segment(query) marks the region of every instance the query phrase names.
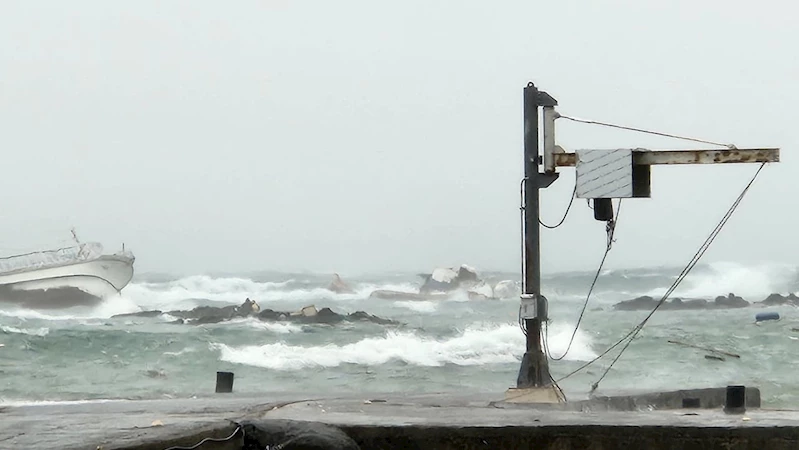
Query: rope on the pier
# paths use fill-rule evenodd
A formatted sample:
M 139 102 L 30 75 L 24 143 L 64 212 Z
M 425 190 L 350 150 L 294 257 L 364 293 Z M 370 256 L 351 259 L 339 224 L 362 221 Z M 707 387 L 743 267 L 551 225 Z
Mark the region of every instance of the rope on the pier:
M 229 441 L 234 438 L 240 430 L 244 436 L 244 429 L 239 425 L 233 433 L 229 436 L 225 438 L 205 438 L 193 446 L 189 447 L 180 446 L 176 446 L 170 447 L 164 450 L 194 450 L 198 448 L 202 445 L 207 442 L 224 442 Z
M 556 113 L 556 118 L 561 118 L 580 123 L 598 125 L 613 128 L 660 136 L 668 137 L 683 140 L 720 146 L 726 147 L 730 149 L 736 149 L 735 144 L 726 144 L 702 139 L 654 131 L 633 127 L 625 126 L 592 120 L 581 119 Z
M 751 179 L 713 230 L 700 247 L 686 266 L 680 273 L 677 278 L 648 315 L 634 328 L 610 347 L 599 355 L 563 377 L 557 380 L 559 382 L 579 372 L 600 359 L 609 353 L 615 348 L 626 341 L 626 344 L 613 360 L 600 377 L 592 386 L 591 392 L 595 391 L 600 383 L 650 319 L 654 314 L 665 302 L 696 265 L 728 221 L 740 204 L 742 200 L 766 164 L 764 161 L 759 167 Z

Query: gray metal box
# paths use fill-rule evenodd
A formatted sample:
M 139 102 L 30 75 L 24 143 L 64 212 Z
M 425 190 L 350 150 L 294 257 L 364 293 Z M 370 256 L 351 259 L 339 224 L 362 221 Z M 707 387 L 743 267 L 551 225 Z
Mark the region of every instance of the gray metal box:
M 633 153 L 632 149 L 592 150 L 577 150 L 576 173 L 577 197 L 590 199 L 603 198 L 634 198 L 633 169 Z

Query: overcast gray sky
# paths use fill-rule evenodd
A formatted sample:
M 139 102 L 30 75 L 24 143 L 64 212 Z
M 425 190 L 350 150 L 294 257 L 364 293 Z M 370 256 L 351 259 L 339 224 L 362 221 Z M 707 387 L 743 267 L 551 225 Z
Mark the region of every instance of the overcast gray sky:
M 195 272 L 276 269 L 336 270 L 343 273 L 422 269 L 465 262 L 483 269 L 517 270 L 519 257 L 518 183 L 522 173 L 522 87 L 531 80 L 559 100 L 561 113 L 751 146 L 781 146 L 783 163 L 767 167 L 706 258 L 713 260 L 794 262 L 799 245 L 796 239 L 796 107 L 799 103 L 796 6 L 787 1 L 666 1 L 503 2 L 249 1 L 8 1 L 0 2 L 0 142 L 3 158 L 0 245 L 4 253 L 59 242 L 75 226 L 83 240 L 97 240 L 114 249 L 124 241 L 137 255 L 137 271 Z M 686 263 L 756 169 L 754 165 L 654 168 L 651 198 L 625 202 L 609 267 Z M 604 225 L 594 220 L 584 201 L 578 201 L 564 227 L 544 233 L 544 271 L 592 268 L 598 263 L 604 244 Z M 558 122 L 558 143 L 568 149 L 630 147 L 687 148 L 679 141 Z M 561 179 L 541 195 L 544 221 L 557 221 L 573 188 L 574 170 L 564 168 Z

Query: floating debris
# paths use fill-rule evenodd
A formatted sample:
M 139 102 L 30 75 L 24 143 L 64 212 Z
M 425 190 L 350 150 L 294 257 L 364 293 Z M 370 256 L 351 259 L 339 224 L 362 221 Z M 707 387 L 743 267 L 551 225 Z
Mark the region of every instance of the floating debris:
M 666 342 L 686 347 L 707 351 L 718 354 L 735 358 L 740 358 L 740 355 L 709 347 L 700 346 L 679 341 L 673 340 L 669 340 Z M 708 358 L 709 354 L 706 358 L 710 359 L 712 358 Z M 721 360 L 725 360 L 722 357 Z

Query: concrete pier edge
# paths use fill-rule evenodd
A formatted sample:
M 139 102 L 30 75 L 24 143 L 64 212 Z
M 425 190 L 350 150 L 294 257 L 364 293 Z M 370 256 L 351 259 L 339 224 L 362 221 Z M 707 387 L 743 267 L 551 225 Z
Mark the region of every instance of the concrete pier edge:
M 86 404 L 13 406 L 0 408 L 0 449 L 33 448 L 112 450 L 164 450 L 172 446 L 191 447 L 206 438 L 223 438 L 231 435 L 243 421 L 284 421 L 327 424 L 342 430 L 363 449 L 440 449 L 485 448 L 587 449 L 598 450 L 622 448 L 675 449 L 781 449 L 799 448 L 799 411 L 761 409 L 759 389 L 748 387 L 746 413 L 726 415 L 722 409 L 726 388 L 696 389 L 622 396 L 601 397 L 567 404 L 529 405 L 497 401 L 502 395 L 470 395 L 434 394 L 406 396 L 396 395 L 333 398 L 321 395 L 312 400 L 295 400 L 289 395 L 276 394 L 267 403 L 262 396 L 215 396 L 199 399 L 120 401 Z M 240 433 L 227 442 L 205 442 L 199 449 L 241 449 L 244 442 Z M 700 408 L 681 408 L 683 398 L 699 399 Z

